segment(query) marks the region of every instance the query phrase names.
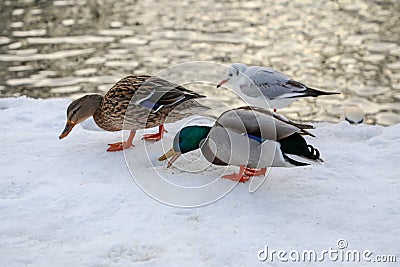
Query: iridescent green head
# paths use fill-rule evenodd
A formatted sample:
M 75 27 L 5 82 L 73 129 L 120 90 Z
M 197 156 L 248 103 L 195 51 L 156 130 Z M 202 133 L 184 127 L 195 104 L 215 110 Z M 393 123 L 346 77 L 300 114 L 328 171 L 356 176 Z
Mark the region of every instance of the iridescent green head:
M 171 158 L 167 167 L 170 167 L 175 160 L 181 155 L 200 148 L 202 143 L 208 135 L 212 127 L 206 126 L 188 126 L 181 129 L 176 135 L 173 142 L 173 146 L 168 152 L 161 156 L 158 160 L 163 161 L 171 157 Z

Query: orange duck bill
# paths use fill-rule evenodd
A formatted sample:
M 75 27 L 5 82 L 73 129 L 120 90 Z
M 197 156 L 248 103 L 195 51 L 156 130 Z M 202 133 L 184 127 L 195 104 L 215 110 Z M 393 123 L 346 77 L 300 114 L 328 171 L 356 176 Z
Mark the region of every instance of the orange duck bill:
M 66 125 L 63 131 L 60 135 L 59 138 L 60 140 L 67 136 L 71 131 L 76 124 L 76 123 L 68 121 L 66 124 Z

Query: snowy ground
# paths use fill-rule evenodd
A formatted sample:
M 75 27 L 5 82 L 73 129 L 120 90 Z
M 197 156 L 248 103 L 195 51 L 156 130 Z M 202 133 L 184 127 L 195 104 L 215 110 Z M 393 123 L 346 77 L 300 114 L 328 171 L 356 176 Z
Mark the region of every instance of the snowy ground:
M 194 209 L 175 208 L 156 201 L 141 190 L 131 177 L 122 152 L 110 153 L 105 151 L 107 143 L 121 140 L 121 133 L 98 132 L 91 122 L 76 127 L 67 138 L 61 141 L 57 139 L 65 124 L 65 111 L 69 99 L 37 100 L 22 98 L 0 99 L 0 257 L 2 266 L 226 266 L 298 266 L 305 265 L 320 266 L 322 263 L 278 263 L 276 256 L 274 262 L 257 260 L 257 253 L 267 245 L 270 250 L 314 250 L 318 253 L 331 247 L 336 250 L 338 238 L 348 241 L 348 250 L 373 251 L 372 260 L 375 255 L 397 255 L 397 263 L 386 263 L 385 266 L 396 266 L 400 260 L 400 213 L 399 209 L 400 197 L 399 167 L 400 157 L 400 124 L 388 127 L 364 125 L 317 123 L 314 132 L 318 136 L 307 140 L 320 150 L 326 163 L 314 166 L 286 169 L 278 168 L 272 169 L 266 182 L 253 194 L 248 193 L 248 184 L 238 184 L 228 195 L 214 203 Z M 137 137 L 134 142 L 137 146 L 125 152 L 134 175 L 148 173 L 146 179 L 155 179 L 152 164 L 159 173 L 178 182 L 202 183 L 202 178 L 212 180 L 219 175 L 219 167 L 212 167 L 203 172 L 192 175 L 174 168 L 166 170 L 163 164 L 155 159 L 162 154 L 161 143 L 146 143 L 150 161 L 145 156 L 144 142 Z M 164 144 L 169 148 L 171 140 L 180 125 L 166 125 L 169 131 Z M 331 266 L 350 266 L 345 262 L 333 263 L 326 259 Z M 378 264 L 364 262 L 356 265 L 376 266 Z M 191 163 L 185 163 L 186 168 L 191 168 Z

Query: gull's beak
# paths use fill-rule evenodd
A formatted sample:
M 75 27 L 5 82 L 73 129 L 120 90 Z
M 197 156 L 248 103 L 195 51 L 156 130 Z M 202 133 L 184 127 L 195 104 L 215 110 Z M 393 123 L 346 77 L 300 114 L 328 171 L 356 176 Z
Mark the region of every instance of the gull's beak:
M 63 131 L 60 135 L 59 138 L 60 140 L 67 136 L 71 131 L 76 124 L 77 123 L 73 122 L 67 121 L 66 125 Z
M 176 152 L 172 147 L 169 151 L 157 159 L 160 161 L 163 161 L 171 157 L 171 158 L 168 163 L 167 168 L 168 168 L 181 156 L 181 152 Z
M 216 88 L 218 88 L 229 81 L 229 79 L 224 79 L 226 80 L 223 80 L 218 84 Z

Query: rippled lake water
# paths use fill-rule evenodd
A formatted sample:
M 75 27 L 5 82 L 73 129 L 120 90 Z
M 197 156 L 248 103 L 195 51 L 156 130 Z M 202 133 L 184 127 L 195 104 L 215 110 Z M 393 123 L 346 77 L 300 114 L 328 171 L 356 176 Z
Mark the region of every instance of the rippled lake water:
M 0 48 L 0 97 L 25 95 L 38 98 L 61 97 L 77 98 L 83 94 L 95 92 L 104 94 L 118 79 L 131 74 L 155 74 L 167 67 L 180 63 L 200 60 L 228 64 L 242 62 L 251 65 L 265 65 L 284 72 L 293 78 L 315 88 L 342 92 L 341 95 L 301 100 L 280 111 L 292 119 L 339 121 L 345 105 L 359 105 L 366 113 L 368 123 L 393 124 L 400 121 L 400 0 L 353 1 L 349 0 L 323 1 L 300 0 L 252 1 L 194 1 L 138 0 L 134 1 L 78 0 L 13 0 L 1 1 Z M 209 84 L 201 86 L 193 86 L 195 90 L 220 99 L 233 106 L 238 104 L 237 98 L 227 90 L 217 90 Z

